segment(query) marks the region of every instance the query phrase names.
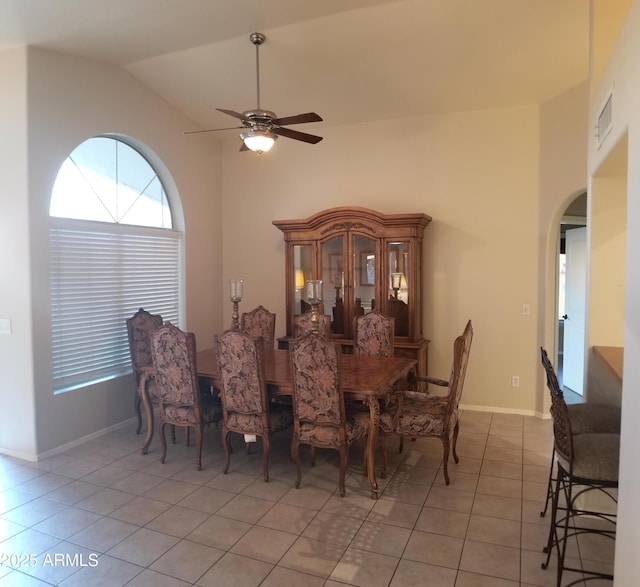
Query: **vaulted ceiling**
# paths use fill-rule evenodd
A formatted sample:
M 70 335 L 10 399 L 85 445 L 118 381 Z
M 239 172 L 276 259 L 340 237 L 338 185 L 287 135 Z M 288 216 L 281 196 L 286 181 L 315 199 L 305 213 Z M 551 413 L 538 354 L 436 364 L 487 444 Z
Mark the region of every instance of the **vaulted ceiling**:
M 584 0 L 110 0 L 0 0 L 0 50 L 26 44 L 122 66 L 191 117 L 195 128 L 231 127 L 236 121 L 215 111 L 217 107 L 240 111 L 256 108 L 255 48 L 248 39 L 252 31 L 262 31 L 268 38 L 260 50 L 261 106 L 283 117 L 313 110 L 321 115 L 329 126 L 447 112 L 503 107 L 544 102 L 588 79 L 589 3 Z M 295 128 L 312 132 L 314 124 Z

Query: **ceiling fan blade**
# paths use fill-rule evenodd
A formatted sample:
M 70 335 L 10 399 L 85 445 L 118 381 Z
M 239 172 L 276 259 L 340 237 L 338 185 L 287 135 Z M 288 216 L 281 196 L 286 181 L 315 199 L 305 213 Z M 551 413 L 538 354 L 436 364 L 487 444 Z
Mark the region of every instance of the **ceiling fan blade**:
M 243 115 L 245 114 L 239 113 L 231 110 L 225 109 L 217 108 L 215 109 L 230 116 L 237 118 L 241 120 L 245 121 L 249 120 Z
M 243 141 L 239 150 L 239 152 L 248 151 L 250 150 Z
M 230 127 L 214 129 L 197 130 L 193 131 L 186 131 L 182 133 L 186 135 L 191 134 L 213 132 L 229 130 L 243 129 L 247 127 L 244 126 L 238 126 L 234 127 Z
M 320 122 L 324 120 L 317 113 L 312 112 L 302 114 L 286 117 L 274 119 L 272 122 L 277 125 L 283 126 L 286 125 L 306 123 L 315 122 Z
M 280 127 L 276 127 L 272 129 L 272 132 L 278 135 L 308 143 L 315 144 L 321 141 L 322 137 L 289 129 Z

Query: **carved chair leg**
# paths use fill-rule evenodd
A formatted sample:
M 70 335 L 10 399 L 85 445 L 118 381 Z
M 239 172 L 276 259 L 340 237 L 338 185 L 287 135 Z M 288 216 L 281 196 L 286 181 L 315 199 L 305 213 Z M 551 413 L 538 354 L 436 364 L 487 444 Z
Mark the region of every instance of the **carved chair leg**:
M 148 409 L 147 414 L 147 433 L 141 450 L 141 454 L 147 454 L 150 445 L 153 438 L 153 433 L 155 425 L 154 412 L 154 408 L 152 404 L 145 404 L 146 409 Z
M 134 399 L 134 408 L 135 414 L 137 419 L 136 434 L 139 435 L 141 431 L 142 421 L 141 407 L 142 399 L 138 390 L 136 392 Z
M 162 452 L 160 461 L 164 464 L 166 457 L 167 450 L 167 446 L 165 434 L 165 423 L 160 419 L 158 433 L 161 440 Z
M 202 468 L 202 456 L 203 434 L 203 427 L 202 423 L 195 424 L 195 432 L 196 440 L 195 438 L 196 448 L 196 463 L 197 469 L 199 472 Z M 190 426 L 185 429 L 187 430 L 186 435 L 188 442 Z
M 452 446 L 452 454 L 454 458 L 455 463 L 459 463 L 459 460 L 456 449 L 459 430 L 459 422 L 456 422 L 453 433 Z
M 270 438 L 268 433 L 266 433 L 262 436 L 263 448 L 263 471 L 264 481 L 267 482 L 269 481 L 268 463 L 269 459 L 270 447 Z
M 443 471 L 446 485 L 450 485 L 450 480 L 448 472 L 448 464 L 450 448 L 450 443 L 448 435 L 441 437 L 441 439 L 443 446 Z
M 340 496 L 344 497 L 346 492 L 345 485 L 345 480 L 346 472 L 348 461 L 348 447 L 344 446 L 339 447 L 340 460 L 339 485 Z
M 295 485 L 296 489 L 299 489 L 301 480 L 301 466 L 299 452 L 299 443 L 298 439 L 294 437 L 292 447 L 292 457 L 295 463 L 296 467 L 296 480 Z
M 229 435 L 230 433 L 226 427 L 226 425 L 223 425 L 221 434 L 221 438 L 223 447 L 225 454 L 225 465 L 223 470 L 223 474 L 227 474 L 229 469 L 230 463 L 230 457 L 231 453 L 229 441 Z
M 154 405 L 152 402 L 146 389 L 141 389 L 139 393 L 140 398 L 144 405 L 147 423 L 147 430 L 145 440 L 141 449 L 141 454 L 146 454 L 153 438 L 155 425 L 154 418 Z

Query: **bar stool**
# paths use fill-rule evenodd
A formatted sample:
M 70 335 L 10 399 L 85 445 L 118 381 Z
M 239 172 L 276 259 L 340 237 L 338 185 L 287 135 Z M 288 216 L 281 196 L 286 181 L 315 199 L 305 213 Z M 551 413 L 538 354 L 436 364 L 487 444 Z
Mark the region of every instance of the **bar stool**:
M 620 434 L 621 411 L 620 407 L 606 404 L 581 403 L 567 405 L 573 435 L 603 433 Z M 543 347 L 540 347 L 542 364 L 545 370 L 547 384 L 552 400 L 557 396 L 564 400 L 564 396 L 558 381 L 555 371 L 546 351 Z M 555 459 L 555 447 L 551 461 L 548 480 L 547 492 L 544 509 L 540 513 L 541 518 L 545 516 L 553 494 L 553 485 L 555 481 L 553 474 Z
M 574 436 L 568 407 L 563 396 L 552 396 L 551 410 L 554 432 L 554 444 L 557 466 L 557 472 L 552 500 L 552 519 L 547 545 L 543 550 L 547 555 L 545 562 L 541 565 L 543 569 L 547 568 L 553 549 L 557 554 L 557 587 L 561 586 L 563 571 L 579 572 L 579 578 L 564 587 L 581 583 L 589 579 L 613 579 L 613 575 L 600 571 L 566 566 L 565 561 L 568 539 L 585 534 L 593 534 L 615 541 L 620 434 L 600 433 L 586 433 Z M 613 513 L 600 508 L 596 510 L 586 506 L 586 498 L 592 491 L 605 496 L 614 507 Z

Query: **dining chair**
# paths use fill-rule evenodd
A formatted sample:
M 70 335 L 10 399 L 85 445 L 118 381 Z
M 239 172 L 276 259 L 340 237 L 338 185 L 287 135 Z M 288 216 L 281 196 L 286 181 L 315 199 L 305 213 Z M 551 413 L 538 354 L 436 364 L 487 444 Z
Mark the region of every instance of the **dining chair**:
M 264 350 L 265 346 L 263 338 L 254 338 L 241 331 L 229 330 L 213 338 L 217 361 L 220 371 L 220 395 L 222 402 L 223 421 L 221 437 L 226 459 L 224 470 L 224 475 L 229 471 L 231 450 L 228 438 L 231 432 L 243 435 L 253 435 L 261 437 L 263 449 L 263 474 L 265 483 L 269 480 L 268 466 L 271 434 L 291 427 L 293 419 L 291 406 L 269 402 L 265 376 Z
M 263 337 L 266 349 L 270 349 L 274 348 L 276 314 L 269 311 L 260 305 L 249 312 L 242 313 L 241 317 L 240 328 L 245 333 L 254 338 Z
M 566 558 L 568 542 L 575 539 L 579 548 L 582 539 L 589 535 L 588 540 L 592 548 L 599 548 L 598 538 L 615 541 L 616 529 L 618 476 L 619 470 L 620 435 L 609 433 L 590 433 L 574 434 L 569 409 L 562 394 L 555 394 L 552 398 L 551 409 L 557 469 L 552 499 L 552 511 L 550 528 L 547 543 L 543 550 L 547 555 L 541 567 L 547 569 L 553 550 L 557 555 L 556 586 L 561 587 L 564 570 L 578 573 L 579 578 L 568 585 L 599 579 L 613 580 L 613 574 L 602 568 L 586 568 L 584 564 L 572 568 Z
M 375 309 L 365 314 L 363 313 L 355 316 L 353 322 L 354 341 L 353 354 L 361 356 L 394 357 L 394 349 L 395 319 L 384 314 Z M 387 461 L 387 455 L 384 443 L 384 434 L 378 437 L 378 448 L 382 456 L 382 467 L 381 476 L 386 477 Z M 347 402 L 348 408 L 359 410 L 370 409 L 360 402 Z M 392 398 L 391 388 L 387 397 L 387 408 Z
M 300 488 L 301 478 L 301 464 L 299 450 L 301 443 L 312 447 L 311 465 L 315 467 L 315 448 L 328 448 L 337 450 L 340 456 L 339 483 L 340 497 L 345 495 L 345 477 L 348 464 L 349 448 L 353 442 L 366 437 L 369 429 L 370 417 L 368 412 L 347 410 L 342 387 L 341 370 L 341 347 L 316 334 L 312 333 L 291 341 L 291 363 L 293 386 L 293 408 L 294 426 L 291 451 L 296 467 L 296 488 Z
M 455 339 L 453 347 L 453 360 L 449 381 L 426 376 L 413 376 L 418 384 L 427 383 L 447 388 L 447 394 L 442 396 L 432 394 L 422 390 L 402 390 L 397 392 L 397 402 L 381 412 L 379 434 L 395 434 L 413 439 L 420 437 L 435 437 L 441 440 L 443 447 L 443 472 L 446 484 L 449 485 L 448 460 L 451 451 L 456 464 L 459 460 L 456 450 L 459 428 L 459 404 L 463 389 L 473 335 L 473 326 L 469 319 L 462 334 Z
M 196 464 L 199 471 L 202 467 L 203 426 L 218 421 L 219 415 L 213 396 L 201 393 L 197 375 L 195 334 L 181 330 L 169 322 L 166 322 L 152 334 L 151 345 L 154 376 L 156 384 L 159 417 L 158 430 L 162 444 L 161 462 L 165 463 L 167 449 L 164 426 L 168 424 L 189 429 L 194 427 L 195 433 Z
M 621 408 L 617 406 L 595 403 L 581 403 L 577 404 L 566 404 L 571 422 L 572 434 L 577 435 L 587 433 L 605 433 L 620 434 L 621 424 Z M 552 402 L 556 398 L 565 398 L 554 368 L 545 349 L 540 346 L 541 361 L 545 371 L 546 382 Z M 555 448 L 553 448 L 548 478 L 547 491 L 544 509 L 540 513 L 541 518 L 545 516 L 553 495 L 553 488 L 555 481 L 553 474 L 555 463 Z
M 310 310 L 294 317 L 294 337 L 298 338 L 312 332 L 312 323 L 311 319 L 312 313 Z M 318 334 L 327 340 L 330 340 L 331 317 L 328 315 L 320 313 L 318 316 Z
M 386 316 L 377 310 L 373 310 L 365 314 L 354 317 L 354 354 L 371 356 L 390 357 L 394 357 L 394 343 L 395 321 L 393 317 Z
M 134 399 L 134 409 L 137 420 L 136 434 L 140 434 L 142 425 L 141 404 L 143 399 L 141 393 L 147 392 L 153 405 L 156 401 L 155 380 L 151 378 L 146 378 L 147 390 L 141 389 L 140 384 L 142 375 L 145 370 L 152 368 L 151 335 L 164 323 L 161 315 L 154 315 L 140 308 L 134 315 L 126 320 L 129 348 L 132 367 L 135 378 L 136 387 Z M 151 429 L 151 435 L 153 431 L 153 407 L 147 416 Z

